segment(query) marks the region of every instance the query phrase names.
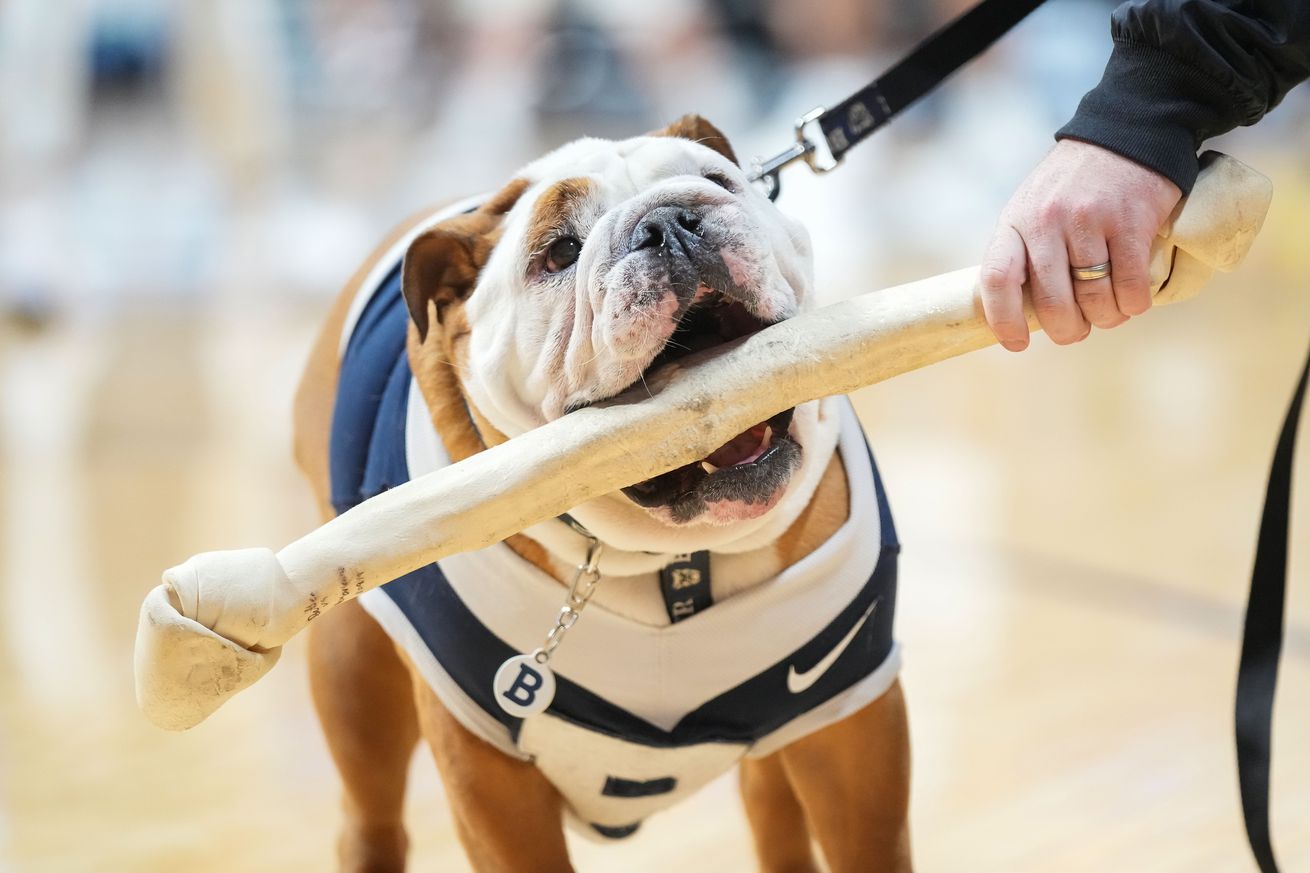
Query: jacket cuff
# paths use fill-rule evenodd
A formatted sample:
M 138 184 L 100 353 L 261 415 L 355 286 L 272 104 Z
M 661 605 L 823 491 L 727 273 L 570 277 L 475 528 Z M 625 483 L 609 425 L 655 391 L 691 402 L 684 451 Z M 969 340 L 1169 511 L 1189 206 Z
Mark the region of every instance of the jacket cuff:
M 1100 83 L 1083 98 L 1072 120 L 1056 133 L 1056 140 L 1071 138 L 1098 145 L 1154 170 L 1171 179 L 1185 194 L 1190 192 L 1198 172 L 1197 150 L 1205 139 L 1232 129 L 1242 121 L 1237 99 L 1218 82 L 1156 47 L 1118 39 Z

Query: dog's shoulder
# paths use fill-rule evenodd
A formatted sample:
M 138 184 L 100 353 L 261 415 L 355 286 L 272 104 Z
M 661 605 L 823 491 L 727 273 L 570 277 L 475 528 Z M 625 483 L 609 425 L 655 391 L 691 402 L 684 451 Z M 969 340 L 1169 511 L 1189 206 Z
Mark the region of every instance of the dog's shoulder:
M 839 452 L 834 452 L 811 500 L 795 521 L 774 544 L 779 566 L 785 568 L 802 560 L 830 538 L 848 520 L 850 513 L 850 491 L 846 470 Z

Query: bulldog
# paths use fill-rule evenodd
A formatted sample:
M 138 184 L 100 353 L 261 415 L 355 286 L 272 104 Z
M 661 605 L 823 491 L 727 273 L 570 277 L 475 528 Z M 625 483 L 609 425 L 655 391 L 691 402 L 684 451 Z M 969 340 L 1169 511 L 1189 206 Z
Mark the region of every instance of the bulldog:
M 314 701 L 344 787 L 345 822 L 338 845 L 341 870 L 401 870 L 408 848 L 401 815 L 408 762 L 421 739 L 435 755 L 465 852 L 477 871 L 568 871 L 565 825 L 593 839 L 616 840 L 735 765 L 761 870 L 818 870 L 817 849 L 831 871 L 908 871 L 908 736 L 893 624 L 898 544 L 874 461 L 847 401 L 829 397 L 761 421 L 701 460 L 584 504 L 486 549 L 442 560 L 343 605 L 312 624 L 309 654 Z M 414 217 L 391 234 L 350 280 L 318 337 L 296 398 L 296 455 L 326 518 L 384 490 L 592 404 L 638 402 L 693 356 L 710 355 L 811 305 L 813 292 L 809 236 L 748 182 L 723 134 L 698 116 L 688 116 L 657 132 L 622 141 L 579 139 L 526 166 L 498 192 Z

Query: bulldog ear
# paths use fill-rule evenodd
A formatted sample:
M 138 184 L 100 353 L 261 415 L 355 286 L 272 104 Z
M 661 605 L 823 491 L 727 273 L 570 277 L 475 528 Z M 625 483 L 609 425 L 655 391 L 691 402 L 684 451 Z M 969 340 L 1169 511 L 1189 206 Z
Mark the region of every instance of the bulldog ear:
M 695 114 L 688 114 L 673 122 L 664 128 L 650 133 L 649 136 L 659 136 L 680 137 L 697 142 L 714 150 L 735 164 L 739 162 L 725 135 L 705 118 Z
M 435 302 L 438 320 L 450 303 L 463 299 L 471 292 L 481 268 L 473 240 L 468 234 L 439 225 L 419 235 L 409 246 L 404 257 L 402 269 L 402 292 L 412 319 L 418 330 L 420 341 L 426 341 L 429 326 L 429 301 Z
M 426 340 L 429 327 L 429 302 L 435 303 L 438 321 L 450 304 L 464 299 L 470 294 L 498 239 L 502 219 L 530 184 L 526 180 L 518 179 L 495 194 L 476 210 L 444 221 L 423 232 L 410 243 L 403 260 L 401 280 L 403 295 L 422 342 Z

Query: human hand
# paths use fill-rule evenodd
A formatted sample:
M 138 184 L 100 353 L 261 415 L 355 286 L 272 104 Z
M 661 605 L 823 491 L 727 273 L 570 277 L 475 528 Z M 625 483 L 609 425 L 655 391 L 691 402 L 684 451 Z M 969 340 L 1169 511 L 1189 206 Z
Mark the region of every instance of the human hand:
M 1029 332 L 1023 309 L 1023 283 L 1029 283 L 1033 308 L 1044 332 L 1060 346 L 1083 340 L 1092 328 L 1112 328 L 1151 308 L 1149 258 L 1152 241 L 1179 201 L 1182 192 L 1173 182 L 1152 170 L 1095 145 L 1069 139 L 1062 140 L 1031 173 L 1005 206 L 979 272 L 985 318 L 1003 347 L 1019 352 L 1028 346 Z M 1108 263 L 1113 271 L 1106 279 L 1074 280 L 1070 269 Z

